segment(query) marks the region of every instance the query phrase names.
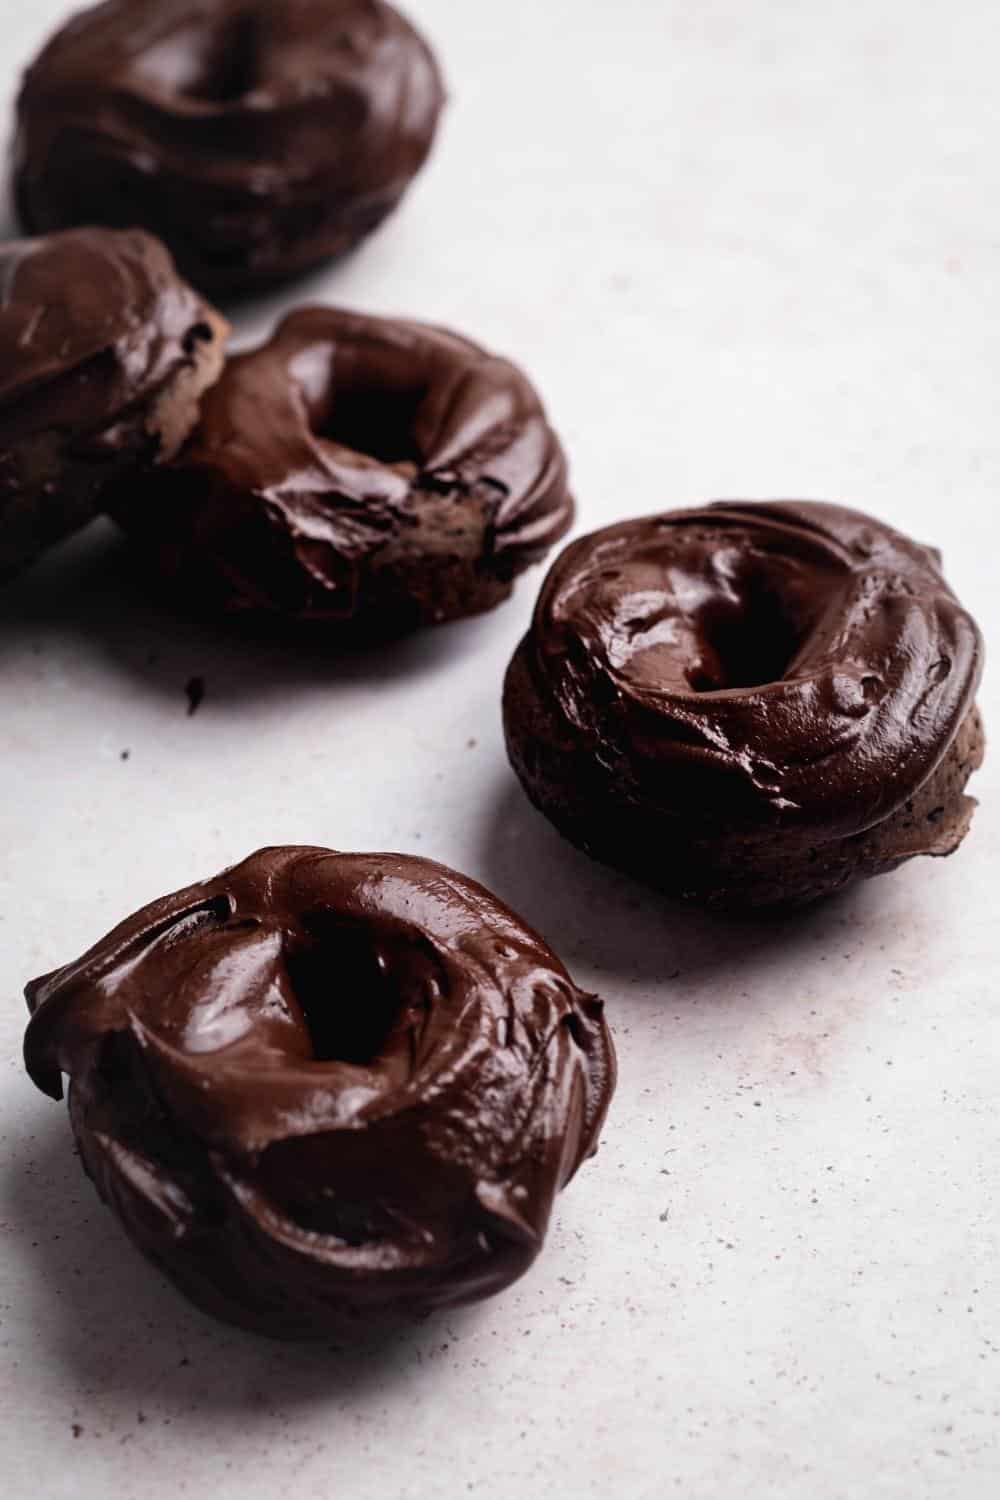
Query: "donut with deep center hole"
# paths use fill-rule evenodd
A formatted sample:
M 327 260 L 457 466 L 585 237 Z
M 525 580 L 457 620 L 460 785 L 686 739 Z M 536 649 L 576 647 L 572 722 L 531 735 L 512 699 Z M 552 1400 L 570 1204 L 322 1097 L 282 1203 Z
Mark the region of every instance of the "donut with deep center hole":
M 525 1272 L 541 1248 L 555 1194 L 595 1148 L 614 1084 L 615 1061 L 599 998 L 580 992 L 545 943 L 481 886 L 430 861 L 397 855 L 352 855 L 308 847 L 263 850 L 221 876 L 157 901 L 123 923 L 77 962 L 29 985 L 25 1064 L 38 1087 L 58 1099 L 67 1073 L 72 1124 L 86 1169 L 133 1239 L 195 1302 L 222 1318 L 280 1337 L 326 1338 L 352 1318 L 384 1313 L 414 1314 L 491 1295 Z
M 25 75 L 18 105 L 15 182 L 20 215 L 32 233 L 88 223 L 145 227 L 162 237 L 194 284 L 216 293 L 240 293 L 287 277 L 349 250 L 390 213 L 429 154 L 444 96 L 440 71 L 428 46 L 399 12 L 381 0 L 109 0 L 74 16 L 49 42 Z
M 197 421 L 200 397 L 221 371 L 228 328 L 223 319 L 180 279 L 163 244 L 144 233 L 86 229 L 0 245 L 0 576 L 16 572 L 46 548 L 90 521 L 101 508 L 109 485 L 124 474 L 138 475 L 175 454 Z
M 544 584 L 532 624 L 509 668 L 503 701 L 509 757 L 531 799 L 569 839 L 591 854 L 672 894 L 730 907 L 795 905 L 829 893 L 856 877 L 884 873 L 915 854 L 949 854 L 962 842 L 974 804 L 963 788 L 984 754 L 982 728 L 974 701 L 984 656 L 980 633 L 942 578 L 939 555 L 866 515 L 828 503 L 722 503 L 620 523 L 574 542 L 558 557 Z
M 316 307 L 291 313 L 262 348 L 230 360 L 219 383 L 203 404 L 201 424 L 184 453 L 150 485 L 121 487 L 113 507 L 118 520 L 148 554 L 174 594 L 214 609 L 306 625 L 347 639 L 381 638 L 485 610 L 509 596 L 514 578 L 566 532 L 573 514 L 565 457 L 535 390 L 517 367 L 451 332 L 426 325 Z

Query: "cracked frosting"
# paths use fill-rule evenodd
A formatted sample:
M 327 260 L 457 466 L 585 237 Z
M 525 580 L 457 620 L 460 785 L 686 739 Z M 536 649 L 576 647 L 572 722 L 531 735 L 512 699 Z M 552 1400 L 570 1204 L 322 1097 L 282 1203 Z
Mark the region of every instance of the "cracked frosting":
M 651 808 L 706 827 L 785 829 L 820 841 L 846 837 L 870 828 L 900 809 L 941 763 L 972 706 L 983 663 L 980 632 L 942 578 L 940 556 L 870 517 L 837 505 L 805 502 L 719 503 L 620 523 L 576 541 L 557 559 L 545 583 L 518 663 L 567 745 L 584 743 L 597 768 Z
M 295 620 L 391 631 L 473 612 L 506 597 L 513 577 L 540 557 L 568 529 L 573 513 L 565 457 L 534 388 L 515 365 L 446 330 L 414 322 L 376 318 L 332 308 L 314 307 L 291 313 L 262 348 L 234 358 L 204 404 L 200 429 L 155 490 L 125 501 L 117 512 L 123 525 L 153 551 L 163 572 L 224 609 L 276 614 Z
M 348 249 L 392 210 L 429 153 L 444 97 L 440 73 L 430 49 L 406 20 L 383 0 L 110 0 L 78 13 L 52 38 L 26 74 L 19 102 L 15 165 L 19 208 L 28 227 L 41 231 L 77 223 L 141 224 L 163 237 L 196 284 L 229 290 L 273 280 Z
M 227 329 L 223 321 L 178 275 L 165 247 L 145 232 L 81 229 L 0 245 L 0 512 L 4 519 L 0 566 L 12 567 L 94 515 L 105 483 L 125 464 L 172 457 L 193 426 L 201 388 L 219 372 Z
M 196 1302 L 221 1317 L 282 1337 L 324 1337 L 352 1315 L 386 1308 L 409 1314 L 491 1295 L 523 1273 L 541 1248 L 554 1196 L 595 1148 L 614 1082 L 614 1055 L 598 998 L 578 991 L 551 949 L 483 888 L 437 864 L 401 855 L 354 855 L 303 847 L 262 850 L 224 874 L 155 902 L 124 922 L 80 960 L 29 984 L 25 1062 L 37 1086 L 57 1099 L 69 1074 L 71 1116 L 86 1168 L 137 1244 Z

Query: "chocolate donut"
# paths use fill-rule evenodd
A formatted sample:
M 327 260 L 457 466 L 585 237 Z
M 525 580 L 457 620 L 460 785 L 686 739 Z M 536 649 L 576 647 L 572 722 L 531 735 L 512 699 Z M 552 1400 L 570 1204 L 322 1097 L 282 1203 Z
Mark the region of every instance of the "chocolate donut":
M 564 455 L 535 391 L 518 368 L 452 333 L 416 323 L 392 321 L 326 308 L 293 312 L 262 349 L 233 359 L 204 404 L 201 425 L 177 462 L 139 493 L 125 485 L 113 508 L 122 525 L 146 548 L 176 593 L 214 609 L 259 614 L 360 638 L 378 638 L 485 610 L 509 595 L 514 576 L 540 557 L 566 531 L 573 513 Z
M 729 907 L 783 906 L 814 900 L 858 877 L 881 874 L 917 854 L 950 854 L 963 839 L 975 804 L 963 794 L 967 779 L 982 760 L 984 735 L 974 703 L 984 653 L 979 631 L 942 579 L 939 554 L 858 512 L 825 503 L 720 503 L 617 524 L 575 542 L 555 561 L 505 682 L 504 711 L 509 757 L 531 799 L 569 839 L 589 853 L 674 895 Z
M 20 216 L 33 232 L 94 222 L 123 227 L 139 224 L 163 238 L 196 285 L 218 292 L 244 292 L 282 279 L 351 249 L 392 211 L 428 155 L 444 99 L 441 77 L 432 53 L 410 24 L 383 0 L 109 0 L 74 16 L 50 41 L 25 75 L 19 103 L 14 176 Z
M 0 244 L 0 577 L 17 571 L 40 551 L 94 518 L 109 485 L 123 474 L 174 455 L 197 420 L 200 396 L 221 370 L 227 326 L 177 275 L 169 254 L 159 242 L 143 233 L 82 229 L 35 240 Z
M 595 1147 L 614 1084 L 614 1054 L 598 998 L 578 991 L 551 950 L 481 886 L 429 861 L 397 855 L 353 855 L 312 848 L 265 849 L 220 876 L 154 903 L 123 923 L 79 961 L 29 985 L 25 1061 L 38 1088 L 59 1099 L 63 1073 L 70 1075 L 70 1116 L 86 1170 L 135 1243 L 196 1303 L 223 1319 L 282 1338 L 326 1338 L 358 1318 L 417 1314 L 495 1294 L 527 1270 L 541 1247 L 554 1197 Z

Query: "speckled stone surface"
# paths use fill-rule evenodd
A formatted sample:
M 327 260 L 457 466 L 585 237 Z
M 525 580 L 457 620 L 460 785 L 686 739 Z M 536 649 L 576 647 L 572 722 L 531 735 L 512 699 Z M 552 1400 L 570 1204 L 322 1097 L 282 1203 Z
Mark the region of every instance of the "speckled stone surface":
M 731 924 L 675 909 L 574 854 L 528 806 L 504 761 L 499 712 L 500 677 L 529 616 L 540 574 L 529 574 L 494 615 L 342 663 L 171 621 L 128 577 L 111 528 L 99 525 L 0 596 L 3 767 L 0 971 L 0 1471 L 8 1500 L 270 1499 L 509 1500 L 511 1496 L 827 1500 L 991 1500 L 1000 1485 L 997 1414 L 1000 1358 L 995 870 L 1000 849 L 1000 756 L 969 787 L 982 801 L 966 845 L 951 861 L 915 863 L 793 921 Z M 247 339 L 299 296 L 444 322 L 525 364 L 570 451 L 581 531 L 633 512 L 720 496 L 810 495 L 845 500 L 943 549 L 949 578 L 995 647 L 1000 619 L 995 573 L 1000 452 L 994 400 L 1000 367 L 995 10 L 984 0 L 960 0 L 946 14 L 889 0 L 864 4 L 521 0 L 490 8 L 421 0 L 413 14 L 440 51 L 453 97 L 437 153 L 398 215 L 343 267 L 243 313 L 237 332 Z M 261 844 L 287 840 L 426 853 L 485 881 L 543 931 L 582 983 L 606 994 L 622 1072 L 602 1152 L 559 1201 L 545 1256 L 509 1295 L 389 1343 L 297 1351 L 223 1329 L 193 1311 L 134 1254 L 81 1175 L 63 1111 L 37 1095 L 20 1069 L 23 980 L 70 958 L 141 902 L 217 869 Z M 6 6 L 0 44 L 3 91 L 65 6 Z M 997 672 L 990 662 L 981 699 L 988 732 L 1000 723 Z

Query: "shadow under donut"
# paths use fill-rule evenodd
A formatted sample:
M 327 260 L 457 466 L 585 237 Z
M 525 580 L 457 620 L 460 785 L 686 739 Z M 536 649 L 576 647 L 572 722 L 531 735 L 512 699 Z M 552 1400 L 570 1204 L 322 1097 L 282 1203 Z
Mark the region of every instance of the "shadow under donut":
M 82 639 L 107 665 L 155 694 L 175 698 L 192 676 L 210 682 L 213 704 L 222 706 L 347 682 L 384 682 L 433 672 L 448 661 L 477 650 L 491 626 L 487 615 L 435 626 L 392 641 L 347 649 L 305 630 L 291 631 L 277 621 L 253 622 L 177 611 L 151 584 L 126 543 L 108 522 L 99 521 L 0 589 L 0 659 L 43 649 L 49 643 Z
M 877 916 L 878 900 L 870 888 L 882 882 L 869 882 L 804 909 L 781 914 L 723 916 L 671 899 L 586 856 L 563 838 L 531 804 L 512 774 L 503 776 L 484 805 L 478 870 L 483 881 L 539 931 L 570 967 L 584 965 L 612 978 L 671 987 L 673 980 L 733 976 L 767 965 L 770 953 L 786 964 L 789 957 L 840 943 L 843 928 L 859 922 L 863 903 L 867 903 L 865 919 Z
M 21 1253 L 34 1283 L 27 1305 L 38 1310 L 30 1333 L 40 1361 L 59 1364 L 79 1397 L 77 1409 L 84 1424 L 90 1411 L 132 1425 L 136 1409 L 154 1408 L 159 1420 L 232 1422 L 234 1429 L 257 1413 L 334 1401 L 348 1393 L 354 1398 L 376 1388 L 384 1392 L 422 1361 L 424 1348 L 459 1336 L 477 1316 L 476 1308 L 437 1313 L 419 1323 L 368 1329 L 363 1323 L 349 1340 L 311 1344 L 282 1343 L 216 1322 L 186 1302 L 161 1273 L 137 1252 L 84 1176 L 74 1152 L 66 1112 L 53 1110 L 33 1139 L 30 1154 L 8 1161 L 0 1178 L 0 1201 L 12 1235 L 21 1238 Z

